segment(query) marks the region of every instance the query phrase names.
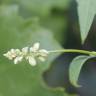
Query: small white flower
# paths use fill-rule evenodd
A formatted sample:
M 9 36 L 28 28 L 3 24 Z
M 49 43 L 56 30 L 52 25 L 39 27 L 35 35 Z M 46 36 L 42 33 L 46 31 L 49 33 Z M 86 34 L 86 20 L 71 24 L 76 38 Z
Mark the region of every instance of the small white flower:
M 30 48 L 30 52 L 35 52 L 39 50 L 40 45 L 41 44 L 37 42 L 37 43 L 34 44 L 33 47 Z
M 6 53 L 2 55 L 6 57 L 10 60 L 14 59 L 13 58 L 10 53 L 9 51 Z
M 36 65 L 36 61 L 34 57 L 30 56 L 27 57 L 27 58 L 29 62 L 29 63 L 31 66 L 35 66 Z
M 10 55 L 14 58 L 16 57 L 16 54 L 15 49 L 11 49 L 10 51 Z
M 15 49 L 16 56 L 17 55 L 21 55 L 21 51 L 19 49 Z
M 46 60 L 45 58 L 40 56 L 41 57 L 38 57 L 39 60 L 43 62 Z
M 44 49 L 40 49 L 42 50 L 39 50 L 40 55 L 46 57 L 47 56 L 49 52 L 46 50 Z
M 22 47 L 22 51 L 23 55 L 26 55 L 28 52 L 28 47 L 24 47 L 23 49 Z
M 17 57 L 14 59 L 14 64 L 18 64 L 17 63 L 22 61 L 23 57 L 21 56 Z
M 11 49 L 11 50 L 4 54 L 2 54 L 6 57 L 11 60 L 16 57 L 16 53 L 14 49 Z

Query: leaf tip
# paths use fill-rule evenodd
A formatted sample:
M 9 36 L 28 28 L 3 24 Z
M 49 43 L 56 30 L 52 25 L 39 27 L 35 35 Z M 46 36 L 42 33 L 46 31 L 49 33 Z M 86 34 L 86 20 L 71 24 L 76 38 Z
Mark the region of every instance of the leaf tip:
M 72 82 L 70 79 L 71 84 L 75 87 L 79 88 L 83 86 L 78 84 L 79 83 Z

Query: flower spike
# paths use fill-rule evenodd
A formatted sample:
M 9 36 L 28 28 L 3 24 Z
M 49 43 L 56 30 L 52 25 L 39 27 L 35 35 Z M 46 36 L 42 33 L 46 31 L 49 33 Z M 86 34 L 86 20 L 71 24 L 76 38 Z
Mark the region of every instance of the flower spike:
M 4 54 L 2 54 L 10 60 L 13 60 L 14 62 L 14 64 L 18 64 L 20 62 L 24 59 L 28 60 L 28 61 L 31 66 L 35 66 L 37 63 L 36 59 L 37 61 L 37 59 L 43 62 L 45 61 L 47 56 L 48 56 L 49 52 L 47 50 L 43 49 L 39 49 L 40 45 L 41 44 L 37 42 L 37 44 L 36 42 L 33 46 L 29 48 L 30 47 L 25 47 L 20 50 L 18 49 L 12 49 L 6 53 Z

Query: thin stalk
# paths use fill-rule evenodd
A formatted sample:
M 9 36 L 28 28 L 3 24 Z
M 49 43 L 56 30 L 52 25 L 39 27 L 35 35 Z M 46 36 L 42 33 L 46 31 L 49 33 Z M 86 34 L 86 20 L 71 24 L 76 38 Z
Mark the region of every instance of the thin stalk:
M 96 52 L 94 51 L 81 50 L 77 49 L 61 49 L 63 50 L 59 50 L 47 51 L 50 53 L 79 53 L 89 55 L 95 55 L 96 57 Z

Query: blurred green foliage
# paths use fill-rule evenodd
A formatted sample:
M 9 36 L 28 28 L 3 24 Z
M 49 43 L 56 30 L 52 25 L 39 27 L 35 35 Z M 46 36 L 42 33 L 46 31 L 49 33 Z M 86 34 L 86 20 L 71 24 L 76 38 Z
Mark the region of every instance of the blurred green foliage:
M 54 35 L 56 38 L 60 43 L 64 43 L 64 38 L 66 38 L 66 31 L 67 21 L 66 17 L 67 19 L 66 15 L 64 18 L 64 9 L 65 11 L 68 10 L 70 4 L 70 0 L 26 0 L 28 1 L 24 0 L 1 0 L 1 4 L 18 4 L 19 8 L 19 15 L 24 16 L 22 17 L 28 18 L 34 16 L 39 17 L 40 21 L 41 24 L 47 28 L 51 29 L 54 34 Z M 63 35 L 64 33 L 65 35 Z
M 32 66 L 28 65 L 28 62 L 23 62 L 17 65 L 15 65 L 10 61 L 7 60 L 1 55 L 11 48 L 21 48 L 26 46 L 30 46 L 35 42 L 39 41 L 41 44 L 42 48 L 48 49 L 49 50 L 60 49 L 62 48 L 60 44 L 57 41 L 62 42 L 62 38 L 61 37 L 64 31 L 61 31 L 66 29 L 66 25 L 67 23 L 65 19 L 62 14 L 58 15 L 59 14 L 54 15 L 53 16 L 51 12 L 52 8 L 55 8 L 61 10 L 67 9 L 67 8 L 69 4 L 69 0 L 53 0 L 55 1 L 49 0 L 50 1 L 44 0 L 1 0 L 0 3 L 0 96 L 73 96 L 66 93 L 63 88 L 54 88 L 56 89 L 50 88 L 47 86 L 48 85 L 44 83 L 42 75 L 44 71 L 48 69 L 49 68 L 51 63 L 59 54 L 54 54 L 56 55 L 49 56 L 48 60 L 42 64 L 41 65 L 39 61 L 38 64 L 36 67 L 30 67 Z M 38 17 L 41 20 L 39 21 L 38 22 Z M 39 26 L 42 25 L 43 27 Z M 39 23 L 40 21 L 40 25 Z M 65 29 L 64 27 L 65 25 Z

